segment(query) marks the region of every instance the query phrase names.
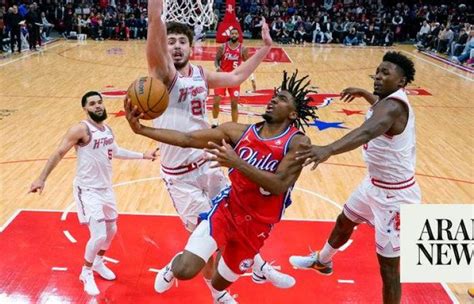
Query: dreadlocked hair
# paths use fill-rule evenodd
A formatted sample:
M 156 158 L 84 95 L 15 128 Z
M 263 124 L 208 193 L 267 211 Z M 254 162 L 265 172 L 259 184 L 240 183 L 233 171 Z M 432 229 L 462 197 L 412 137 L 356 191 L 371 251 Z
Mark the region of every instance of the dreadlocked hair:
M 310 88 L 310 80 L 304 82 L 309 76 L 309 74 L 297 80 L 296 78 L 298 73 L 298 70 L 289 77 L 287 71 L 283 71 L 283 80 L 281 85 L 277 90 L 283 90 L 289 92 L 293 96 L 297 114 L 298 118 L 294 120 L 293 124 L 296 128 L 301 129 L 305 132 L 304 125 L 309 126 L 309 122 L 319 117 L 316 114 L 317 107 L 309 105 L 310 102 L 313 101 L 312 97 L 309 97 L 308 94 L 313 93 L 317 93 L 317 91 Z

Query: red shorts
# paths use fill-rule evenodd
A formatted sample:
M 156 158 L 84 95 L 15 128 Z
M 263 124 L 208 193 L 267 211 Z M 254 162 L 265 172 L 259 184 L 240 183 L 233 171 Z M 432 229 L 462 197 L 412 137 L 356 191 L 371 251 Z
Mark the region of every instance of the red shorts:
M 242 274 L 252 267 L 254 256 L 259 252 L 265 241 L 268 237 L 272 227 L 272 225 L 255 221 L 251 215 L 235 210 L 229 210 L 229 198 L 224 198 L 219 204 L 215 211 L 211 213 L 208 219 L 211 230 L 210 232 L 220 250 L 226 265 L 236 274 Z
M 224 97 L 228 91 L 230 97 L 237 97 L 237 99 L 240 95 L 240 87 L 233 87 L 231 88 L 215 88 L 214 90 L 214 94 L 220 96 Z

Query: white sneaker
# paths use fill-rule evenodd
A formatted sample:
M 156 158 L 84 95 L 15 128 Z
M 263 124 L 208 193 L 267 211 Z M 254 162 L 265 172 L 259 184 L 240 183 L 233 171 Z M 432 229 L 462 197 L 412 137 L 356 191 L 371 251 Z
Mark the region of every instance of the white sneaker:
M 115 280 L 116 278 L 116 276 L 111 269 L 108 268 L 105 264 L 102 258 L 100 259 L 96 259 L 92 267 L 92 270 L 98 273 L 103 279 L 108 280 Z
M 92 270 L 83 268 L 79 278 L 83 283 L 84 285 L 84 291 L 91 296 L 96 296 L 100 294 L 100 292 L 95 282 Z
M 171 264 L 170 262 L 167 266 L 160 270 L 156 276 L 154 286 L 155 291 L 159 293 L 163 293 L 172 287 L 175 280 L 175 278 L 171 270 Z
M 290 288 L 294 286 L 296 282 L 294 278 L 291 276 L 278 271 L 269 264 L 265 262 L 261 268 L 254 267 L 252 275 L 252 281 L 258 284 L 263 284 L 267 282 L 271 282 L 275 287 L 280 288 Z
M 312 269 L 323 275 L 330 276 L 333 272 L 333 263 L 331 262 L 324 264 L 319 261 L 319 252 L 313 252 L 307 256 L 291 256 L 288 261 L 295 267 L 302 269 Z
M 214 297 L 214 304 L 238 304 L 238 303 L 235 299 L 229 292 L 224 290 L 222 293 L 220 293 Z

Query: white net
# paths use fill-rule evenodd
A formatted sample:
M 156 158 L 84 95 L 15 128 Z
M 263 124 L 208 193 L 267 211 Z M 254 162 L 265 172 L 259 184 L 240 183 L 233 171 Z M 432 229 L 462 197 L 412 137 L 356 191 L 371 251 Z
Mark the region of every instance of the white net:
M 166 22 L 173 21 L 183 23 L 193 26 L 199 23 L 203 26 L 209 26 L 215 22 L 216 17 L 213 11 L 213 6 L 214 0 L 166 0 L 164 4 L 164 14 Z

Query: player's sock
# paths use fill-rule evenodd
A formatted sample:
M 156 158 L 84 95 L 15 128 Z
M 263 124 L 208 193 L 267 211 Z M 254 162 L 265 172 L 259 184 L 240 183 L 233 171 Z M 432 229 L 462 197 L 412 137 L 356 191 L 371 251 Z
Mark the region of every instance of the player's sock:
M 254 258 L 254 269 L 262 270 L 262 268 L 265 263 L 265 262 L 261 256 L 260 254 L 256 254 Z
M 333 248 L 328 242 L 326 242 L 323 248 L 319 253 L 319 261 L 324 264 L 326 264 L 332 261 L 333 256 L 338 252 L 338 249 Z

